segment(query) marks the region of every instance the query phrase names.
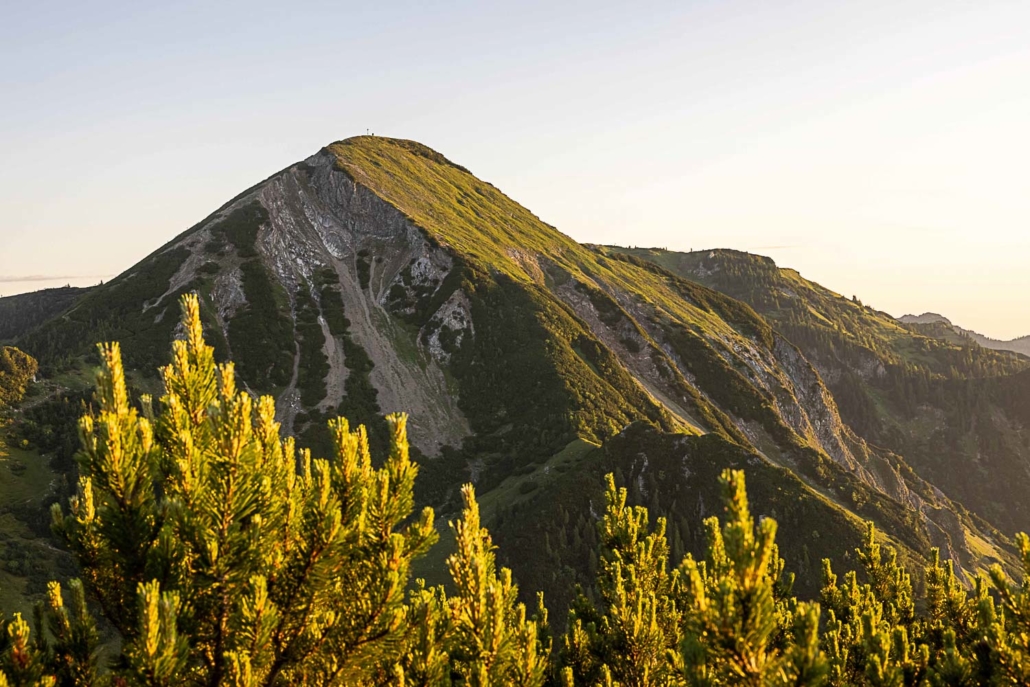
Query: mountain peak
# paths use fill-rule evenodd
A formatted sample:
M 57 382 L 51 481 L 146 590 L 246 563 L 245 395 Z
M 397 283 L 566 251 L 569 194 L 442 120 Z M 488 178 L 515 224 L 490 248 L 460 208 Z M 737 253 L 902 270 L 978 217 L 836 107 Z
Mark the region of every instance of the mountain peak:
M 946 317 L 937 313 L 927 312 L 920 315 L 907 314 L 897 319 L 904 324 L 931 324 L 942 323 L 951 326 L 953 323 Z
M 947 330 L 949 337 L 953 333 L 965 339 L 976 343 L 985 348 L 1000 351 L 1005 351 L 1017 353 L 1030 357 L 1030 335 L 1008 340 L 995 339 L 972 330 L 964 328 L 951 322 L 947 317 L 934 313 L 925 313 L 919 316 L 905 315 L 898 319 L 901 323 L 913 325 L 944 325 Z
M 373 136 L 358 136 L 332 144 L 324 150 L 332 157 L 335 168 L 391 205 L 428 235 L 431 241 L 448 247 L 469 263 L 486 270 L 499 270 L 518 280 L 534 279 L 539 272 L 539 259 L 553 260 L 573 272 L 589 251 L 545 222 L 492 185 L 475 177 L 469 170 L 419 142 Z
M 438 164 L 450 166 L 469 174 L 467 169 L 454 163 L 440 153 L 428 146 L 415 140 L 385 137 L 373 135 L 358 135 L 330 143 L 325 149 L 333 153 L 342 161 L 355 159 L 352 155 L 355 151 L 374 152 L 382 152 L 388 149 L 393 149 L 424 158 Z

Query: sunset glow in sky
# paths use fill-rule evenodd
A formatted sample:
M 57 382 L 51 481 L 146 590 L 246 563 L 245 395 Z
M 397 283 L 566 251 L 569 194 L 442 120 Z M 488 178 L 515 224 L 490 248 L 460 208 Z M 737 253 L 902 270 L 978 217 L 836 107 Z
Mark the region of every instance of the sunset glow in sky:
M 997 339 L 1030 334 L 1030 5 L 1020 2 L 602 2 L 390 2 L 250 2 L 242 3 L 7 3 L 0 29 L 0 295 L 67 283 L 84 284 L 119 273 L 204 217 L 235 194 L 332 141 L 365 132 L 419 140 L 459 162 L 577 240 L 686 250 L 725 247 L 765 254 L 836 291 L 896 315 L 933 311 Z

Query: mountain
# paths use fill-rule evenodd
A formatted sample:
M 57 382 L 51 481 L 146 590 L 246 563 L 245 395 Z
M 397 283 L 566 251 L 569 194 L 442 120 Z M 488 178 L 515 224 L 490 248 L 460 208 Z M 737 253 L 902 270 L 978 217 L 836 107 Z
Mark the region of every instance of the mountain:
M 938 330 L 947 320 L 928 314 L 914 324 L 904 324 L 890 316 L 804 279 L 794 270 L 778 268 L 769 258 L 728 250 L 681 253 L 656 249 L 619 249 L 625 253 L 654 263 L 748 303 L 803 352 L 837 399 L 844 421 L 866 440 L 902 456 L 919 476 L 1008 534 L 1030 528 L 1030 506 L 1024 497 L 1030 486 L 1030 361 L 1010 352 L 990 350 L 954 333 L 944 337 Z
M 897 319 L 901 322 L 907 324 L 930 324 L 943 323 L 949 325 L 953 324 L 945 317 L 937 313 L 926 312 L 921 315 L 905 315 Z
M 24 334 L 48 320 L 64 312 L 77 302 L 90 289 L 66 286 L 0 298 L 0 341 L 9 341 Z
M 952 323 L 947 317 L 934 313 L 925 313 L 919 316 L 911 315 L 905 315 L 899 318 L 900 322 L 909 325 L 916 326 L 917 330 L 931 335 L 950 340 L 955 336 L 968 339 L 988 349 L 1015 352 L 1030 357 L 1030 335 L 1007 341 L 994 339 L 961 327 Z
M 1030 357 L 1030 335 L 1025 336 L 1010 340 L 999 340 L 988 337 L 969 330 L 962 330 L 962 333 L 972 339 L 981 346 L 994 350 L 1009 351 L 1015 352 L 1025 356 Z
M 450 513 L 456 509 L 458 485 L 475 482 L 489 524 L 524 589 L 543 588 L 551 598 L 566 599 L 590 570 L 589 543 L 601 500 L 602 474 L 613 470 L 635 495 L 673 522 L 675 547 L 700 552 L 700 517 L 712 512 L 718 467 L 735 465 L 747 471 L 758 511 L 797 526 L 796 536 L 780 535 L 787 567 L 806 573 L 800 588 L 815 591 L 821 556 L 844 557 L 863 539 L 865 520 L 874 520 L 911 562 L 936 545 L 966 574 L 991 562 L 1013 563 L 1010 541 L 993 524 L 971 513 L 911 468 L 899 453 L 872 445 L 842 419 L 820 356 L 806 357 L 804 343 L 741 300 L 699 283 L 705 279 L 616 249 L 578 244 L 463 168 L 419 143 L 376 137 L 357 137 L 334 143 L 252 187 L 121 275 L 83 294 L 73 306 L 15 339 L 51 375 L 80 366 L 98 340 L 119 340 L 135 386 L 153 391 L 176 329 L 180 294 L 198 292 L 206 333 L 220 357 L 233 359 L 245 388 L 277 397 L 282 426 L 320 454 L 329 452 L 325 419 L 338 414 L 368 425 L 374 449 L 387 445 L 382 413 L 409 411 L 409 433 L 421 464 L 420 499 Z M 902 325 L 852 304 L 856 327 L 877 326 L 899 341 L 916 340 Z M 984 362 L 1010 371 L 1022 368 L 1016 359 L 989 357 Z

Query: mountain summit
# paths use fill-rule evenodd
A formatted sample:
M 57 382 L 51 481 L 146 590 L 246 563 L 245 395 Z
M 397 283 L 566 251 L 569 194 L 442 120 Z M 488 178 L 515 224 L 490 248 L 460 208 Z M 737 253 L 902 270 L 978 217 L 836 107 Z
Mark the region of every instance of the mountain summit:
M 1030 335 L 1006 341 L 992 338 L 971 330 L 956 325 L 947 318 L 941 315 L 933 313 L 925 313 L 919 316 L 905 315 L 899 318 L 900 322 L 915 326 L 931 325 L 927 331 L 932 335 L 941 335 L 940 330 L 934 331 L 932 325 L 942 325 L 945 329 L 943 334 L 944 338 L 951 338 L 955 335 L 975 342 L 986 349 L 1015 352 L 1030 357 Z
M 904 315 L 898 318 L 899 321 L 906 324 L 932 324 L 941 323 L 951 326 L 952 322 L 944 316 L 937 313 L 926 312 L 921 315 Z
M 276 395 L 284 429 L 324 454 L 329 443 L 324 421 L 338 414 L 369 426 L 371 441 L 386 445 L 384 412 L 410 412 L 409 432 L 423 469 L 424 500 L 454 508 L 460 483 L 475 481 L 490 523 L 524 586 L 564 598 L 589 565 L 603 471 L 615 470 L 634 496 L 668 517 L 674 549 L 700 551 L 704 536 L 699 520 L 715 505 L 714 476 L 723 467 L 744 467 L 759 511 L 776 517 L 787 536 L 781 541 L 789 567 L 807 578 L 810 592 L 819 582 L 818 560 L 853 550 L 864 538 L 863 520 L 873 520 L 906 551 L 938 546 L 965 571 L 1012 559 L 1007 538 L 916 474 L 899 454 L 871 445 L 842 420 L 833 394 L 803 352 L 747 304 L 619 249 L 579 245 L 461 166 L 413 141 L 361 136 L 334 143 L 239 195 L 116 279 L 89 291 L 70 308 L 17 340 L 52 370 L 80 358 L 99 340 L 121 340 L 138 383 L 146 387 L 176 334 L 178 296 L 189 291 L 200 294 L 205 330 L 220 356 L 233 358 L 246 389 Z

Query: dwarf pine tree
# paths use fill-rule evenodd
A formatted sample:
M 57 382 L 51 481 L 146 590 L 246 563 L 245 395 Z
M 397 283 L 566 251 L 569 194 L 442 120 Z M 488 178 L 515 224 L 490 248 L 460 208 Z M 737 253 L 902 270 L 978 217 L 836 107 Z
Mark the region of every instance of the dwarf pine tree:
M 76 580 L 71 583 L 71 608 L 66 606 L 60 585 L 55 582 L 49 583 L 46 603 L 36 607 L 35 622 L 37 629 L 45 628 L 46 632 L 30 633 L 29 625 L 19 614 L 9 623 L 5 623 L 0 615 L 0 627 L 7 630 L 0 635 L 0 687 L 10 685 L 69 686 L 97 684 L 99 676 L 96 658 L 98 647 L 98 630 L 87 608 L 85 594 L 81 582 Z
M 451 526 L 455 534 L 457 551 L 447 559 L 455 594 L 448 597 L 442 587 L 427 589 L 420 580 L 410 595 L 408 624 L 411 629 L 405 655 L 395 669 L 397 685 L 484 687 L 515 685 L 522 687 L 540 687 L 547 679 L 551 647 L 542 595 L 538 595 L 538 609 L 534 618 L 528 618 L 525 605 L 517 601 L 518 589 L 508 568 L 497 569 L 492 541 L 488 531 L 481 526 L 479 508 L 471 484 L 462 488 L 464 503 L 462 518 Z
M 627 506 L 625 489 L 618 490 L 609 474 L 606 513 L 600 525 L 602 552 L 597 588 L 601 603 L 596 607 L 583 597 L 569 616 L 569 628 L 563 643 L 561 678 L 566 685 L 756 685 L 820 685 L 824 680 L 827 662 L 818 645 L 819 606 L 798 602 L 789 595 L 790 579 L 786 577 L 774 542 L 776 523 L 768 518 L 756 527 L 748 507 L 742 471 L 725 471 L 721 477 L 727 522 L 721 526 L 717 518 L 707 520 L 708 548 L 705 560 L 697 561 L 689 554 L 677 569 L 669 571 L 664 519 L 651 531 L 647 509 Z
M 914 627 L 914 605 L 910 576 L 897 561 L 896 550 L 889 546 L 885 551 L 877 541 L 874 527 L 870 523 L 865 547 L 856 552 L 869 582 L 859 585 L 856 571 L 849 572 L 840 587 L 828 560 L 824 560 L 824 582 L 822 600 L 828 615 L 825 642 L 831 665 L 832 685 L 864 684 L 877 685 L 919 684 L 926 672 L 929 658 L 925 645 L 918 645 L 912 641 L 914 632 L 918 634 L 920 627 Z
M 855 571 L 849 572 L 840 585 L 828 561 L 824 561 L 824 585 L 821 599 L 828 615 L 822 643 L 831 664 L 831 684 L 843 686 L 931 686 L 1030 685 L 1030 613 L 1030 541 L 1024 534 L 1017 537 L 1022 562 L 1022 583 L 1015 586 L 999 566 L 993 567 L 989 577 L 980 575 L 969 590 L 958 581 L 951 562 L 942 563 L 938 550 L 934 549 L 924 571 L 926 590 L 924 614 L 916 613 L 909 576 L 897 562 L 895 549 L 880 544 L 871 525 L 865 547 L 857 552 L 867 581 L 861 584 Z
M 751 515 L 746 494 L 743 471 L 726 470 L 721 477 L 726 520 L 722 525 L 716 517 L 706 520 L 709 542 L 705 561 L 697 562 L 689 554 L 681 566 L 683 580 L 684 636 L 682 643 L 681 669 L 689 685 L 747 685 L 758 687 L 777 685 L 821 685 L 827 671 L 826 659 L 818 647 L 819 607 L 813 604 L 799 603 L 791 597 L 776 597 L 788 591 L 789 582 L 783 579 L 783 564 L 775 544 L 776 522 L 768 517 L 756 525 Z
M 456 535 L 457 552 L 448 558 L 447 565 L 455 586 L 455 595 L 448 600 L 453 636 L 450 652 L 452 667 L 459 684 L 480 687 L 511 685 L 538 687 L 542 685 L 547 674 L 550 641 L 547 636 L 546 615 L 542 595 L 538 596 L 537 619 L 528 619 L 525 605 L 517 602 L 518 591 L 508 568 L 497 571 L 493 544 L 489 533 L 481 526 L 479 508 L 472 485 L 468 484 L 461 489 L 464 502 L 463 519 L 451 525 Z
M 144 684 L 358 684 L 397 660 L 402 647 L 405 596 L 411 562 L 435 541 L 431 509 L 410 520 L 417 467 L 409 460 L 404 416 L 390 416 L 391 448 L 382 468 L 373 468 L 363 427 L 353 432 L 343 419 L 331 422 L 336 460 L 317 460 L 280 437 L 270 396 L 256 401 L 236 388 L 232 364 L 215 365 L 212 348 L 203 343 L 198 300 L 189 295 L 183 300 L 185 339 L 174 343 L 172 363 L 162 370 L 165 393 L 154 410 L 144 397 L 142 414 L 130 405 L 117 344 L 100 346 L 104 367 L 98 378 L 99 412 L 80 421 L 84 447 L 79 490 L 67 514 L 55 508 L 55 525 L 82 564 L 84 584 L 124 639 L 120 676 Z
M 1030 684 L 1030 537 L 1021 532 L 1017 537 L 1023 576 L 1022 582 L 1018 585 L 1012 584 L 999 565 L 992 566 L 990 577 L 998 591 L 1002 608 L 1002 618 L 993 617 L 993 610 L 985 601 L 981 602 L 981 626 L 992 649 L 991 656 L 999 673 L 1013 684 Z
M 562 679 L 568 685 L 597 685 L 616 684 L 635 687 L 676 684 L 681 682 L 670 656 L 680 643 L 682 621 L 675 600 L 679 574 L 668 570 L 669 549 L 665 534 L 665 520 L 660 518 L 652 531 L 647 508 L 627 506 L 627 490 L 616 488 L 613 475 L 606 476 L 606 511 L 599 525 L 601 551 L 596 586 L 600 604 L 595 606 L 582 596 L 570 612 L 562 650 Z
M 994 601 L 989 595 L 987 580 L 983 575 L 974 580 L 973 594 L 969 593 L 957 578 L 951 561 L 942 562 L 938 549 L 931 551 L 931 560 L 925 571 L 926 595 L 926 611 L 921 627 L 921 638 L 927 645 L 930 658 L 930 680 L 933 685 L 947 685 L 998 684 L 1000 676 L 995 662 L 991 660 L 992 649 L 989 638 L 997 619 L 994 609 Z

